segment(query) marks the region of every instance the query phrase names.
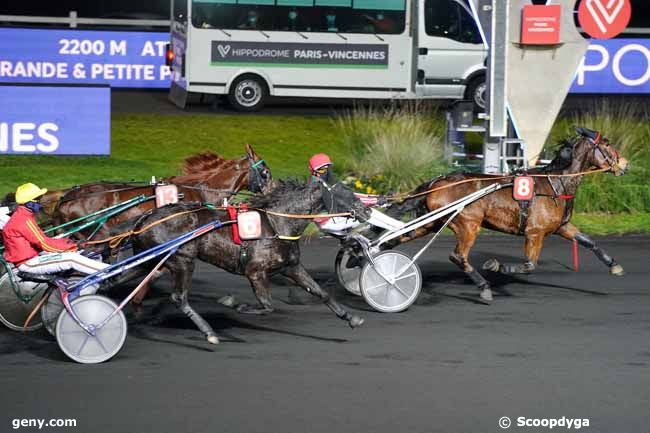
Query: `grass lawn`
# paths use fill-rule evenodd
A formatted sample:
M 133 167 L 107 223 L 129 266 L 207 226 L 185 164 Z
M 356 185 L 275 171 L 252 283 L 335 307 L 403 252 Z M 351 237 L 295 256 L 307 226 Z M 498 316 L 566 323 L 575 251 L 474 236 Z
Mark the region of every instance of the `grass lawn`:
M 579 213 L 574 215 L 572 222 L 577 226 L 585 233 L 592 235 L 606 235 L 630 233 L 638 233 L 650 235 L 650 213 L 640 213 L 628 214 L 624 213 L 616 214 L 589 214 Z
M 275 116 L 218 116 L 206 114 L 176 116 L 172 115 L 133 115 L 117 114 L 112 117 L 111 135 L 112 153 L 110 157 L 1 156 L 0 161 L 0 193 L 4 194 L 14 190 L 17 185 L 30 181 L 40 186 L 55 189 L 97 180 L 148 180 L 153 176 L 162 177 L 178 174 L 183 159 L 191 154 L 210 149 L 229 158 L 244 156 L 244 145 L 249 142 L 268 163 L 276 177 L 303 176 L 308 175 L 307 162 L 312 153 L 327 152 L 335 161 L 345 156 L 345 152 L 329 118 L 323 117 Z

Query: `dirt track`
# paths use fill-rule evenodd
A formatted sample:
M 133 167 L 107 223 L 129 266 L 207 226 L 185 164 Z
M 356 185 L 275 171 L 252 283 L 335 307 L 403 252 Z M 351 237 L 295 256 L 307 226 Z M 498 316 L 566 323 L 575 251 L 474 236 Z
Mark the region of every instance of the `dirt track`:
M 275 313 L 266 317 L 241 316 L 215 303 L 217 298 L 231 292 L 246 302 L 253 299 L 246 280 L 202 265 L 196 274 L 191 302 L 219 333 L 223 344 L 209 347 L 188 320 L 171 309 L 161 325 L 133 325 L 123 351 L 106 365 L 82 366 L 67 361 L 54 342 L 43 333 L 24 335 L 0 328 L 0 431 L 11 431 L 12 418 L 77 418 L 77 429 L 52 429 L 48 431 L 109 432 L 345 433 L 372 432 L 446 433 L 497 432 L 499 417 L 560 418 L 588 418 L 591 426 L 580 431 L 611 433 L 648 433 L 650 422 L 650 239 L 646 237 L 601 238 L 602 246 L 626 267 L 627 276 L 615 278 L 589 254 L 582 252 L 580 273 L 570 271 L 570 244 L 560 239 L 548 240 L 538 274 L 520 278 L 491 278 L 496 288 L 507 289 L 513 296 L 498 296 L 491 307 L 470 302 L 475 290 L 446 258 L 453 245 L 451 238 L 442 238 L 421 263 L 426 286 L 417 304 L 405 313 L 393 315 L 373 313 L 358 299 L 335 286 L 332 262 L 337 248 L 334 240 L 315 240 L 303 246 L 303 257 L 312 275 L 345 304 L 364 315 L 367 324 L 353 332 L 321 305 L 289 305 L 284 280 L 275 280 Z M 472 259 L 477 265 L 494 254 L 504 260 L 520 258 L 521 238 L 493 236 L 480 238 Z M 167 295 L 169 283 L 159 282 L 155 298 L 147 301 L 149 311 Z M 513 427 L 509 431 L 550 431 L 543 428 Z

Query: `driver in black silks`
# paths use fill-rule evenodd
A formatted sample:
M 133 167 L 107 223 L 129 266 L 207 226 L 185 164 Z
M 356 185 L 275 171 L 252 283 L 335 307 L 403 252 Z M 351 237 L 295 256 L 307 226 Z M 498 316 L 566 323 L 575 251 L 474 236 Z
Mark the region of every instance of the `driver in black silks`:
M 371 216 L 371 209 L 362 203 L 352 190 L 336 179 L 331 170 L 332 162 L 328 155 L 320 153 L 311 157 L 309 161 L 309 165 L 313 178 L 318 181 L 321 187 L 324 204 L 329 213 L 352 212 L 355 219 L 366 222 Z

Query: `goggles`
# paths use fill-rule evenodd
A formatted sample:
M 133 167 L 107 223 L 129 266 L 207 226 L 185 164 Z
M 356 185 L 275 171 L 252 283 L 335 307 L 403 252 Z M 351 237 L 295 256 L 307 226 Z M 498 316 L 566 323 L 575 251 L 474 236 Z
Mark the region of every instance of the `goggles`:
M 322 175 L 327 173 L 329 169 L 329 165 L 324 165 L 326 166 L 323 166 L 314 170 L 313 169 L 313 174 L 318 174 Z

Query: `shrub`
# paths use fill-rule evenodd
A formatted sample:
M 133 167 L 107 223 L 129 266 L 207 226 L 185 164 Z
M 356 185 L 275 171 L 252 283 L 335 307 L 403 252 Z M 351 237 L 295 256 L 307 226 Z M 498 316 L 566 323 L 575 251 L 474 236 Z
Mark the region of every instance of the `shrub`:
M 344 163 L 344 170 L 353 178 L 347 180 L 358 190 L 367 192 L 369 188 L 380 192 L 408 190 L 439 173 L 447 171 L 443 159 L 444 137 L 444 124 L 441 113 L 435 106 L 416 102 L 399 104 L 395 103 L 387 107 L 356 107 L 335 120 L 335 126 L 341 135 L 345 146 L 350 150 L 349 157 Z

